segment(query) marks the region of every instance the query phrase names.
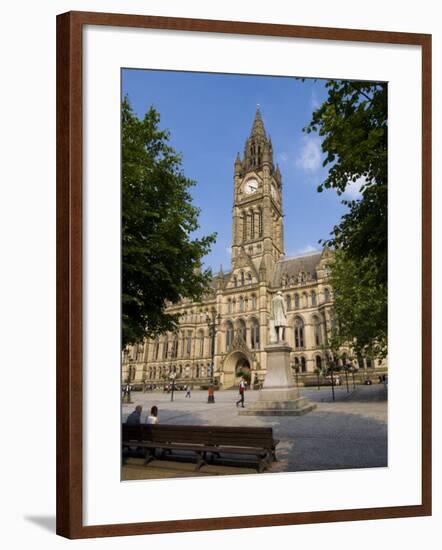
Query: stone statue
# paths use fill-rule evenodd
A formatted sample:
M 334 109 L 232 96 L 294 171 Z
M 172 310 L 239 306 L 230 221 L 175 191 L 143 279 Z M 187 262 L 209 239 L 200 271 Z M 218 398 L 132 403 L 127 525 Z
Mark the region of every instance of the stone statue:
M 273 297 L 271 305 L 271 324 L 270 322 L 271 330 L 273 327 L 274 334 L 271 333 L 270 337 L 271 336 L 270 340 L 274 342 L 274 341 L 279 342 L 284 340 L 285 332 L 285 328 L 287 325 L 287 320 L 285 304 L 282 293 L 281 291 L 278 291 L 276 295 Z

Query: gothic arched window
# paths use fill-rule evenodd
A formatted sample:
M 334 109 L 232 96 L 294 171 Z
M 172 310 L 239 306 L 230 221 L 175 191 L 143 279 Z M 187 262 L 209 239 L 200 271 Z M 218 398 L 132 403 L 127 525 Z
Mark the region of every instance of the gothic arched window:
M 173 340 L 172 347 L 172 357 L 175 358 L 178 356 L 178 335 L 175 335 Z
M 263 222 L 262 209 L 260 208 L 258 213 L 259 223 L 259 237 L 262 237 L 263 235 Z
M 199 333 L 198 337 L 199 345 L 199 356 L 202 357 L 203 357 L 204 351 L 204 332 L 201 330 Z
M 168 336 L 166 335 L 164 339 L 163 346 L 163 359 L 166 359 L 168 354 Z
M 291 297 L 288 293 L 286 296 L 286 306 L 287 310 L 291 310 Z
M 294 298 L 294 305 L 295 309 L 299 309 L 300 305 L 300 303 L 299 294 L 295 293 Z
M 251 328 L 251 348 L 254 349 L 258 349 L 259 347 L 260 341 L 259 328 L 259 324 L 257 320 L 253 318 Z
M 305 357 L 301 357 L 301 372 L 306 372 L 306 361 Z
M 180 356 L 183 357 L 185 353 L 185 333 L 183 332 L 180 333 L 181 343 L 181 351 Z
M 252 283 L 252 276 L 251 272 L 248 272 L 247 279 L 248 277 L 248 284 L 251 285 Z
M 314 334 L 316 346 L 320 346 L 322 343 L 322 333 L 321 322 L 319 318 L 315 316 L 313 319 Z
M 139 355 L 143 355 L 144 351 L 144 343 L 139 343 L 138 346 L 138 353 Z
M 255 310 L 257 306 L 257 299 L 255 294 L 253 294 L 252 297 L 252 310 Z
M 324 291 L 324 302 L 329 302 L 330 298 L 330 292 L 328 288 L 325 288 Z
M 134 346 L 131 346 L 131 357 L 133 360 L 137 360 L 138 350 L 137 346 L 136 345 L 132 345 Z
M 322 358 L 318 355 L 317 355 L 315 360 L 316 362 L 316 367 L 318 370 L 322 370 Z
M 186 352 L 189 357 L 191 355 L 192 345 L 192 333 L 190 330 L 187 335 L 187 343 Z
M 308 295 L 305 291 L 302 296 L 303 296 L 303 307 L 308 307 Z
M 244 311 L 244 298 L 242 295 L 239 299 L 239 311 L 242 312 Z
M 295 320 L 294 332 L 295 334 L 295 348 L 299 349 L 304 347 L 304 323 L 302 319 L 298 317 Z
M 244 271 L 241 271 L 240 277 L 241 279 L 241 286 L 244 286 L 245 282 L 245 278 Z
M 316 292 L 313 290 L 311 294 L 311 304 L 312 306 L 316 306 L 317 305 Z
M 233 325 L 231 321 L 227 321 L 226 326 L 226 348 L 227 350 L 231 347 L 233 343 L 234 333 L 234 329 Z

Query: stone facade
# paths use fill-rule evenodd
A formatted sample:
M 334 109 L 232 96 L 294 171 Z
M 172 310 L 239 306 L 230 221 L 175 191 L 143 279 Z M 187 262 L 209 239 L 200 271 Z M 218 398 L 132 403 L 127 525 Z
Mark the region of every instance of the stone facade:
M 270 305 L 273 296 L 279 289 L 283 292 L 289 324 L 285 331 L 285 341 L 292 347 L 291 362 L 301 374 L 312 372 L 325 366 L 324 341 L 331 328 L 333 294 L 328 275 L 329 250 L 292 258 L 285 257 L 281 174 L 278 167 L 274 165 L 272 143 L 265 130 L 259 109 L 257 110 L 250 136 L 246 141 L 243 158 L 238 155 L 234 164 L 232 243 L 232 259 L 230 272 L 221 271 L 213 278 L 211 290 L 201 304 L 185 300 L 170 306 L 169 311 L 181 315 L 179 331 L 132 346 L 123 352 L 123 381 L 129 380 L 135 384 L 164 384 L 173 372 L 177 384 L 191 384 L 195 387 L 207 385 L 212 380 L 216 380 L 223 389 L 237 385 L 239 372 L 250 369 L 252 382 L 264 380 L 267 366 L 265 347 L 269 342 Z M 215 338 L 214 365 L 212 369 L 212 337 L 206 318 L 213 311 L 220 315 Z M 371 362 L 364 362 L 364 368 L 376 368 Z

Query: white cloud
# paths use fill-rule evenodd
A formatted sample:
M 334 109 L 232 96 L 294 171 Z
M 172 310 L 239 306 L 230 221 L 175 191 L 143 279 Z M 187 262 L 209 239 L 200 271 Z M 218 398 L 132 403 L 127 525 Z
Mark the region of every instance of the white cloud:
M 308 244 L 295 251 L 296 252 L 292 255 L 296 256 L 305 255 L 318 251 L 318 248 L 310 244 Z
M 287 162 L 288 158 L 288 154 L 285 152 L 280 152 L 277 156 L 278 160 L 282 162 Z
M 300 150 L 295 162 L 297 166 L 307 172 L 316 172 L 321 166 L 321 160 L 322 156 L 321 147 L 321 141 L 316 135 L 310 135 L 302 137 L 302 142 Z
M 311 108 L 315 110 L 319 108 L 321 104 L 318 98 L 315 90 L 313 89 L 311 93 L 310 102 Z
M 362 197 L 360 190 L 362 186 L 366 183 L 366 179 L 365 176 L 361 176 L 355 181 L 356 182 L 350 181 L 346 188 L 344 192 L 344 195 L 346 195 L 352 199 L 354 200 L 359 199 Z

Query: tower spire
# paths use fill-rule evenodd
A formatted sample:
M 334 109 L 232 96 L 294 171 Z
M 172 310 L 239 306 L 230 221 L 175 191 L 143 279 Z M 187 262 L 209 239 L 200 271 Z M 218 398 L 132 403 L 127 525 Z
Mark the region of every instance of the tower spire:
M 271 275 L 274 263 L 284 253 L 282 211 L 282 184 L 279 172 L 277 177 L 273 161 L 273 149 L 270 136 L 265 130 L 260 108 L 258 104 L 255 114 L 250 134 L 245 143 L 243 159 L 238 155 L 235 161 L 234 185 L 233 224 L 232 255 L 232 269 L 236 269 L 240 261 L 244 261 L 245 256 L 251 259 L 262 281 Z
M 266 134 L 260 110 L 260 106 L 258 103 L 257 107 L 254 120 L 250 137 L 266 137 Z
M 258 103 L 255 115 L 250 135 L 245 144 L 243 167 L 245 170 L 254 169 L 258 169 L 262 167 L 264 161 L 272 165 L 273 159 L 272 147 L 271 142 L 265 131 L 264 124 L 262 118 L 259 104 Z

